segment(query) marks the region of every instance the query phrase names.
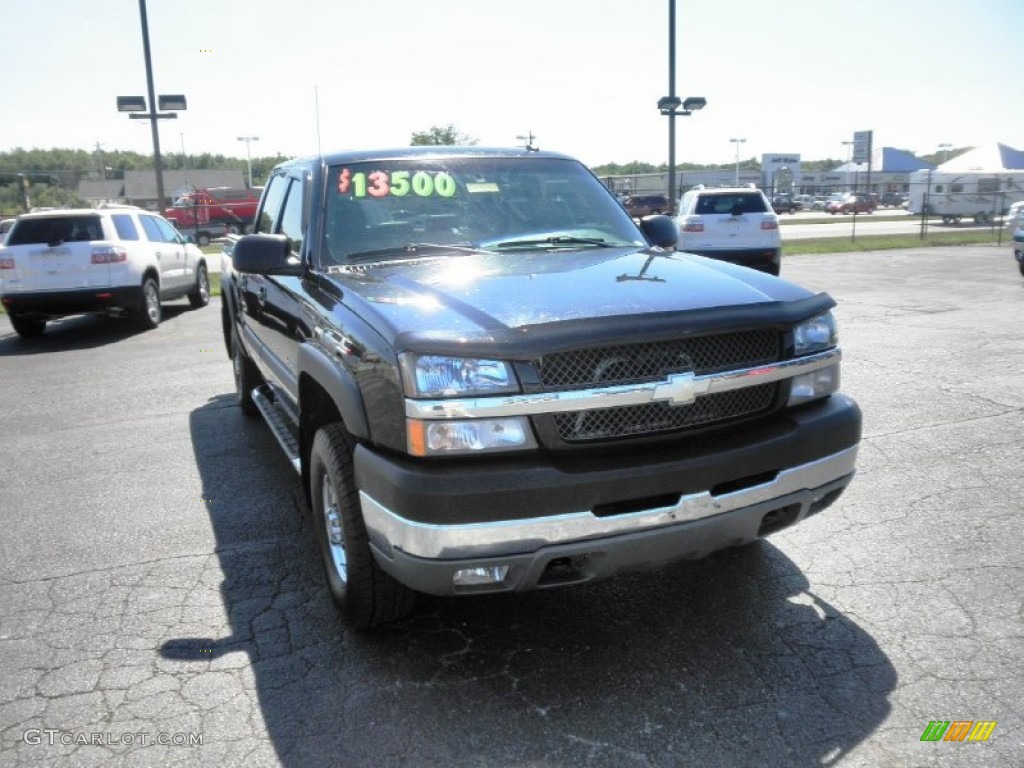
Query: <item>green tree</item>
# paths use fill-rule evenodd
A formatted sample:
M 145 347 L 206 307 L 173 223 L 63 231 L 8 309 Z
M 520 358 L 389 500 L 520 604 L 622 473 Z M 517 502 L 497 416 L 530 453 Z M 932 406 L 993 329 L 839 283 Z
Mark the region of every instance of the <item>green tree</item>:
M 466 145 L 476 145 L 479 141 L 467 134 L 460 133 L 452 123 L 444 127 L 432 126 L 428 131 L 414 132 L 411 137 L 410 146 Z

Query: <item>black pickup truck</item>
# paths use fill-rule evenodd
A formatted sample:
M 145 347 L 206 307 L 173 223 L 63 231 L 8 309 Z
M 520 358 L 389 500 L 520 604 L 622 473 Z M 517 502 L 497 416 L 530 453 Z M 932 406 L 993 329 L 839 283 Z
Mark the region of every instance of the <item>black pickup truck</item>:
M 302 479 L 333 599 L 354 627 L 369 627 L 395 620 L 410 611 L 415 593 L 464 595 L 568 585 L 748 544 L 819 512 L 836 500 L 854 475 L 862 418 L 856 403 L 838 392 L 840 352 L 830 299 L 764 273 L 673 250 L 678 230 L 666 215 L 633 221 L 608 189 L 578 161 L 563 155 L 519 149 L 424 147 L 331 154 L 293 160 L 272 170 L 252 233 L 231 241 L 222 258 L 222 322 L 243 413 L 263 416 Z

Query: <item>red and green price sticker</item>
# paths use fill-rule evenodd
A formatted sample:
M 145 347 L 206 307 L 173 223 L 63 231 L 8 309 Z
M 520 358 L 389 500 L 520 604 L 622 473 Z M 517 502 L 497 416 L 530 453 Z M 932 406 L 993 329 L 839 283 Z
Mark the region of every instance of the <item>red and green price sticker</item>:
M 368 174 L 360 171 L 354 173 L 348 168 L 343 168 L 339 173 L 338 190 L 341 195 L 350 193 L 357 198 L 370 197 L 381 198 L 389 196 L 402 197 L 411 194 L 422 197 L 436 196 L 450 198 L 456 194 L 456 183 L 453 177 L 446 172 L 404 171 L 375 171 Z

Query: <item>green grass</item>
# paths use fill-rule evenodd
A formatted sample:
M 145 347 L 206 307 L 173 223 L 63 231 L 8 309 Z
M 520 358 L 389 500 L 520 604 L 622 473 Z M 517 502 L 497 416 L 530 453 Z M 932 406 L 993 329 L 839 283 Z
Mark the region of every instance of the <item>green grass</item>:
M 854 241 L 849 237 L 812 238 L 792 240 L 786 240 L 783 235 L 783 255 L 846 253 L 854 252 L 948 246 L 971 245 L 996 245 L 999 241 L 999 232 L 989 229 L 979 230 L 949 231 L 929 231 L 923 240 L 919 234 L 858 235 Z M 1008 244 L 1012 238 L 1007 231 L 1002 231 L 1002 244 Z
M 834 215 L 822 213 L 814 218 L 805 217 L 801 218 L 795 218 L 782 213 L 778 216 L 781 226 L 793 225 L 835 224 L 837 221 L 852 220 L 852 215 Z M 866 219 L 872 221 L 887 221 L 904 222 L 908 220 L 907 213 L 900 214 L 896 213 L 886 214 L 874 213 L 876 214 L 859 214 L 857 219 Z

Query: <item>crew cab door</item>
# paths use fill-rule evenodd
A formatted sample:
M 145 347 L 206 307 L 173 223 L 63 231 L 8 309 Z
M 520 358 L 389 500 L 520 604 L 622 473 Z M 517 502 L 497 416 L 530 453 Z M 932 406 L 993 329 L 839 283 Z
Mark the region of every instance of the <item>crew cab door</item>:
M 286 392 L 293 400 L 297 400 L 297 362 L 298 348 L 307 334 L 300 320 L 300 308 L 301 278 L 293 276 L 246 274 L 240 280 L 247 321 L 251 331 L 256 337 L 261 356 L 261 368 L 266 379 Z M 256 233 L 283 234 L 290 239 L 293 254 L 300 259 L 302 255 L 304 220 L 305 183 L 302 178 L 276 174 L 268 182 L 268 188 L 256 221 Z

